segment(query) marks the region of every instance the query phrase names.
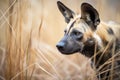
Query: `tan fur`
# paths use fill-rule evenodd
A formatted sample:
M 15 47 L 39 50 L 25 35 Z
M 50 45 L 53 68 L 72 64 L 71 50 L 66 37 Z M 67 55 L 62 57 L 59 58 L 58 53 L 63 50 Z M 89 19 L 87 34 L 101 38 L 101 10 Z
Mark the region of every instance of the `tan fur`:
M 100 37 L 102 40 L 110 42 L 108 41 L 112 41 L 111 40 L 114 36 L 109 34 L 107 31 L 108 28 L 110 28 L 106 25 L 102 24 L 100 24 L 97 28 L 96 32 Z
M 107 24 L 103 22 L 102 21 L 100 25 L 98 25 L 96 32 L 100 37 L 101 39 L 109 42 L 110 41 L 113 39 L 118 38 L 119 40 L 120 36 L 120 26 L 118 25 L 113 25 Z M 114 34 L 115 35 L 111 35 L 106 31 L 110 28 L 113 30 Z

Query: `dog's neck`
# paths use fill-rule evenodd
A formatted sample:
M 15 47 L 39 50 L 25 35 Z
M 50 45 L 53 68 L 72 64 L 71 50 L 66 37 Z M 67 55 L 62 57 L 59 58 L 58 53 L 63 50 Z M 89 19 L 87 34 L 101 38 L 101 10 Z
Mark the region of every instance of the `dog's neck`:
M 100 66 L 106 62 L 106 61 L 112 57 L 112 53 L 114 52 L 115 53 L 119 51 L 120 51 L 120 40 L 116 39 L 116 40 L 110 42 L 104 41 L 103 41 L 105 45 L 105 46 L 103 49 L 100 45 L 99 47 L 99 43 L 98 45 L 96 41 L 94 38 L 89 39 L 87 40 L 83 49 L 81 53 L 87 57 L 92 59 L 92 62 L 95 64 L 96 68 Z
M 95 43 L 91 45 L 89 45 L 87 44 L 84 48 L 82 54 L 83 54 L 88 57 L 91 58 L 91 64 L 92 68 L 96 69 L 99 73 L 111 68 L 111 62 L 109 61 L 113 61 L 110 59 L 114 56 L 113 55 L 117 54 L 115 53 L 120 53 L 120 40 L 117 39 L 115 42 L 115 46 L 114 45 L 114 43 L 111 43 L 108 48 L 108 49 L 105 50 L 107 51 L 100 51 L 101 47 L 100 49 L 100 46 L 97 45 L 96 47 Z M 101 78 L 105 78 L 104 77 L 109 75 L 110 73 L 110 71 L 108 71 L 100 75 Z M 117 61 L 114 63 L 120 64 L 120 60 L 118 61 Z M 96 55 L 95 52 L 95 46 L 96 48 Z M 113 50 L 114 47 L 114 54 L 113 53 L 112 49 Z M 120 55 L 116 56 L 119 57 L 120 57 Z M 108 78 L 104 79 L 107 80 L 107 79 Z M 107 63 L 110 62 L 109 64 Z

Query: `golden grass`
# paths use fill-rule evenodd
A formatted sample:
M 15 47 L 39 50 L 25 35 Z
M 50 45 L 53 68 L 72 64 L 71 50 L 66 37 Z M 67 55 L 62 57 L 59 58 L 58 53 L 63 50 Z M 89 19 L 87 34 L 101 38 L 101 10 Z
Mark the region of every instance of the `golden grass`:
M 90 64 L 90 59 L 88 59 L 78 53 L 73 55 L 66 56 L 61 54 L 56 50 L 55 45 L 62 36 L 63 34 L 63 30 L 66 25 L 62 16 L 57 9 L 56 0 L 54 0 L 51 2 L 47 0 L 1 0 L 0 3 L 0 55 L 0 80 L 95 80 L 96 78 L 95 72 L 91 69 Z M 75 11 L 79 12 L 79 7 L 80 3 L 84 1 L 84 0 L 73 2 L 73 4 L 74 5 L 70 5 L 72 3 L 72 2 L 68 0 L 67 0 L 62 1 L 71 6 L 70 7 L 74 9 L 75 9 Z

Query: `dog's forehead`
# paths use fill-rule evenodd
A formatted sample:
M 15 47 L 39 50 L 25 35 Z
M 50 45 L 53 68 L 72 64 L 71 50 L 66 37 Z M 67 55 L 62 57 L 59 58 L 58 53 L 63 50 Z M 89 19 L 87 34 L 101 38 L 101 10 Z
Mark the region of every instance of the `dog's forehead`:
M 74 18 L 70 20 L 70 21 L 67 26 L 66 29 L 67 30 L 71 29 L 73 27 L 71 25 L 75 23 L 76 21 L 76 20 L 80 19 L 81 15 L 78 15 L 74 16 Z
M 80 31 L 85 31 L 88 27 L 86 26 L 88 26 L 84 20 L 80 19 L 81 17 L 81 15 L 78 15 L 76 16 L 72 19 L 71 20 L 68 24 L 65 30 L 69 32 L 68 33 L 72 31 L 72 29 L 76 29 Z

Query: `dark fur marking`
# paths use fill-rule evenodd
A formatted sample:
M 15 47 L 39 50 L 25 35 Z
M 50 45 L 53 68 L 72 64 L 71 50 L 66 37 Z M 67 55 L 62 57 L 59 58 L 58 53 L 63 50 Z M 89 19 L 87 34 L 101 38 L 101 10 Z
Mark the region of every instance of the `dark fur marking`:
M 112 29 L 110 28 L 106 30 L 108 31 L 107 32 L 111 35 L 115 34 L 114 33 Z
M 95 43 L 95 39 L 93 38 L 88 39 L 85 43 L 85 45 L 82 52 L 82 54 L 83 54 L 88 57 L 92 57 L 94 55 Z
M 71 28 L 75 25 L 73 24 L 77 21 L 74 21 L 70 26 L 69 31 L 68 29 L 67 35 L 69 33 Z
M 120 53 L 120 40 L 118 39 L 116 39 L 116 42 L 115 51 Z M 120 56 L 120 55 L 119 54 L 119 56 Z

